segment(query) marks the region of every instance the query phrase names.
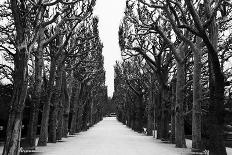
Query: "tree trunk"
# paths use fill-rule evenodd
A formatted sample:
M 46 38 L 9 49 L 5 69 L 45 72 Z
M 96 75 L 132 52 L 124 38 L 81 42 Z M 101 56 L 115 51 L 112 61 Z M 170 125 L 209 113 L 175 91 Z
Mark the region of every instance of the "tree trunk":
M 220 65 L 217 48 L 218 48 L 218 28 L 216 20 L 216 16 L 213 15 L 213 11 L 215 6 L 208 0 L 204 0 L 204 12 L 207 18 L 206 20 L 210 19 L 209 26 L 207 32 L 204 28 L 200 28 L 203 24 L 196 20 L 197 17 L 194 14 L 194 10 L 193 6 L 192 1 L 186 0 L 186 3 L 189 9 L 192 16 L 195 20 L 195 24 L 198 24 L 197 28 L 201 35 L 200 35 L 203 40 L 208 51 L 208 55 L 209 77 L 209 88 L 210 100 L 208 116 L 208 130 L 209 140 L 208 138 L 209 146 L 209 155 L 227 155 L 226 150 L 224 142 L 223 132 L 224 122 L 224 85 L 224 77 L 223 72 Z
M 69 119 L 69 114 L 65 113 L 64 112 L 63 123 L 63 130 L 62 134 L 63 132 L 63 137 L 67 138 L 68 137 L 68 133 Z
M 51 62 L 49 75 L 48 87 L 46 89 L 45 103 L 43 107 L 42 120 L 41 122 L 40 135 L 38 143 L 38 146 L 45 146 L 47 145 L 48 133 L 48 122 L 49 118 L 50 108 L 52 94 L 53 90 L 52 92 L 55 76 L 55 71 L 56 63 L 54 58 L 52 56 L 51 58 Z
M 80 100 L 80 94 L 82 93 L 83 89 L 81 84 L 78 80 L 78 79 L 75 78 L 75 75 L 74 78 L 74 84 L 72 92 L 71 100 L 70 103 L 72 108 L 70 114 L 71 112 L 71 122 L 70 133 L 71 135 L 75 134 L 77 130 L 76 127 L 77 126 L 78 108 Z
M 63 93 L 64 97 L 62 97 L 63 101 L 62 101 L 64 106 L 63 119 L 63 137 L 67 137 L 68 133 L 69 116 L 70 108 L 70 100 L 68 88 L 67 83 L 66 74 L 64 70 L 63 76 L 62 80 L 63 78 L 62 86 L 63 84 Z M 73 86 L 69 86 L 71 87 Z M 71 89 L 73 88 L 69 88 Z M 71 95 L 71 92 L 70 93 Z
M 221 103 L 224 101 L 224 88 L 221 87 L 224 85 L 224 81 L 222 80 L 218 80 L 214 88 L 214 98 L 210 99 L 210 104 L 208 118 L 209 137 L 209 147 L 210 155 L 216 155 L 220 154 L 221 155 L 227 155 L 224 142 L 224 120 L 223 116 L 224 104 Z M 212 95 L 211 93 L 210 97 Z
M 6 139 L 3 152 L 2 154 L 5 155 L 17 155 L 19 154 L 20 146 L 21 132 L 22 116 L 25 105 L 25 101 L 27 93 L 28 78 L 26 77 L 28 76 L 27 69 L 27 62 L 28 58 L 27 56 L 27 52 L 25 48 L 22 49 L 16 53 L 14 60 L 15 67 L 14 70 L 14 87 L 13 94 L 10 105 L 11 109 L 10 110 L 7 128 Z
M 19 155 L 20 148 L 21 130 L 22 117 L 20 112 L 11 112 L 9 116 L 8 124 L 7 129 L 7 136 L 2 155 Z
M 162 130 L 161 123 L 162 125 L 161 120 L 162 115 L 161 106 L 161 93 L 159 92 L 156 96 L 156 103 L 155 103 L 157 108 L 156 109 L 156 120 L 157 124 L 156 122 L 157 130 L 157 137 L 155 138 L 160 139 L 162 138 Z
M 93 97 L 91 97 L 90 102 L 90 125 L 88 126 L 90 126 L 94 125 L 93 121 L 94 117 L 93 119 L 94 115 L 93 112 L 94 114 L 94 108 Z
M 83 106 L 84 106 L 83 109 L 82 123 L 81 127 L 82 131 L 86 131 L 87 129 L 88 117 L 89 111 L 88 113 L 89 109 L 89 106 L 88 99 L 87 99 Z
M 142 122 L 143 112 L 142 108 L 143 104 L 143 95 L 139 95 L 140 96 L 137 96 L 136 110 L 135 121 L 135 131 L 140 132 L 138 133 L 142 133 L 143 131 L 143 124 Z
M 167 104 L 169 103 L 167 103 L 169 99 L 168 95 L 169 91 L 168 93 L 168 89 L 165 85 L 161 90 L 162 90 L 162 96 L 161 111 L 161 140 L 166 141 L 167 141 L 169 137 L 168 138 L 169 134 L 169 114 Z
M 62 98 L 59 104 L 60 104 L 58 108 L 58 112 L 57 123 L 57 129 L 56 140 L 61 140 L 63 135 L 63 115 L 64 111 L 62 101 L 63 103 L 63 97 L 60 98 Z M 60 95 L 63 96 L 63 95 L 64 94 Z
M 162 135 L 161 132 L 162 132 L 161 127 L 161 95 L 159 92 L 156 96 L 156 103 L 155 103 L 157 108 L 156 109 L 156 120 L 157 124 L 156 122 L 157 130 L 157 137 L 155 138 L 160 139 L 162 138 L 161 135 Z
M 33 95 L 32 100 L 32 102 L 30 106 L 30 116 L 28 128 L 27 133 L 27 140 L 26 140 L 28 144 L 27 149 L 35 150 L 36 145 L 35 147 L 36 136 L 37 128 L 39 107 L 37 106 L 38 96 L 39 95 Z
M 172 81 L 171 82 L 172 95 L 170 96 L 172 96 L 171 103 L 172 101 L 171 106 L 171 130 L 170 141 L 173 145 L 175 142 L 175 103 L 176 99 L 175 98 L 176 94 L 175 96 L 176 92 L 176 78 L 173 77 Z
M 43 107 L 42 119 L 41 123 L 40 134 L 38 144 L 38 146 L 45 146 L 47 145 L 48 131 L 48 124 L 49 116 L 50 108 L 51 96 L 50 98 L 47 94 L 46 98 L 45 103 Z
M 147 134 L 148 136 L 152 136 L 153 124 L 152 126 L 153 122 L 153 118 L 152 120 L 153 115 L 152 117 L 153 113 L 152 110 L 153 104 L 152 96 L 153 97 L 152 87 L 149 92 L 149 97 L 148 106 L 147 110 L 148 108 L 147 113 L 148 113 L 147 116 Z
M 152 79 L 152 86 L 153 84 L 152 93 L 152 100 L 154 108 L 153 113 L 153 128 L 154 132 L 153 133 L 153 137 L 156 138 L 156 128 L 157 130 L 156 125 L 156 95 L 154 89 L 155 89 L 154 86 L 154 82 Z
M 82 105 L 79 105 L 77 112 L 76 125 L 76 132 L 75 130 L 76 133 L 81 131 L 82 129 L 82 124 L 83 120 L 82 122 L 83 118 L 82 119 L 83 115 L 83 109 Z M 78 102 L 83 103 L 81 101 Z
M 76 128 L 76 132 L 79 132 L 85 130 L 86 124 L 85 125 L 86 121 L 86 116 L 87 118 L 86 113 L 87 115 L 86 111 L 87 109 L 86 104 L 88 103 L 89 89 L 87 85 L 85 84 L 87 83 L 82 83 L 81 86 L 81 88 L 79 96 L 79 100 L 77 114 L 78 118 L 77 119 Z
M 26 6 L 23 2 L 20 6 L 17 1 L 13 0 L 10 0 L 10 8 L 12 11 L 12 15 L 14 20 L 14 24 L 16 29 L 16 38 L 15 42 L 16 48 L 16 52 L 14 55 L 14 73 L 13 71 L 14 86 L 13 93 L 10 105 L 10 109 L 8 122 L 6 134 L 6 140 L 4 146 L 3 153 L 1 154 L 6 155 L 17 155 L 19 154 L 20 146 L 21 130 L 22 118 L 22 114 L 24 109 L 26 96 L 27 95 L 28 79 L 28 56 L 30 52 L 28 47 L 27 42 L 28 39 L 26 33 L 25 35 L 26 23 L 26 19 L 24 13 L 21 12 L 22 8 Z
M 28 146 L 31 149 L 35 149 L 36 134 L 37 132 L 38 117 L 39 111 L 41 94 L 42 90 L 42 79 L 43 61 L 43 47 L 42 42 L 44 38 L 44 29 L 41 29 L 39 33 L 38 44 L 37 52 L 35 52 L 35 79 L 34 88 L 32 96 L 32 101 L 30 113 L 30 117 L 27 136 Z
M 200 41 L 198 37 L 197 40 L 196 50 L 193 51 L 194 60 L 193 79 L 193 99 L 192 118 L 192 150 L 195 151 L 201 151 L 202 147 L 201 136 L 201 100 L 201 68 L 201 52 L 199 46 L 198 48 Z
M 83 131 L 85 126 L 84 122 L 85 123 L 86 116 L 85 115 L 86 108 L 85 110 L 86 106 L 86 104 L 88 97 L 87 87 L 86 84 L 82 83 L 81 88 L 82 90 L 80 92 L 79 97 L 80 95 L 79 99 L 79 103 L 77 113 L 76 131 L 77 132 Z
M 149 106 L 148 109 L 147 124 L 147 128 L 146 132 L 147 130 L 147 135 L 150 136 L 152 136 L 153 125 L 152 124 L 153 122 L 152 117 L 152 113 L 151 109 L 152 111 L 151 105 L 152 107 L 151 103 L 152 105 L 152 101 L 148 101 L 150 102 L 148 106 Z
M 204 37 L 203 40 L 205 43 L 208 50 L 209 66 L 209 76 L 210 102 L 208 118 L 209 136 L 209 154 L 212 155 L 227 155 L 224 140 L 224 76 L 220 67 L 220 63 L 219 61 L 217 48 L 218 42 L 218 27 L 216 22 L 216 18 L 214 17 L 209 27 L 209 36 L 210 42 L 207 37 Z M 211 5 L 206 3 L 206 11 L 211 14 Z M 207 36 L 206 33 L 205 36 Z
M 68 100 L 67 96 L 68 97 L 66 78 L 66 73 L 64 70 L 62 74 L 62 79 L 61 94 L 61 98 L 59 106 L 58 117 L 58 121 L 57 136 L 57 140 L 61 140 L 64 134 L 65 129 L 64 128 L 66 123 L 67 130 L 66 128 L 67 131 L 68 129 L 68 120 L 67 122 L 63 122 L 65 121 L 64 116 L 67 115 L 68 117 L 69 111 L 69 104 Z
M 175 139 L 176 147 L 181 148 L 185 148 L 186 146 L 184 128 L 184 118 L 183 114 L 184 110 L 183 108 L 184 100 L 185 95 L 183 90 L 185 83 L 185 72 L 184 65 L 183 63 L 177 62 L 177 75 L 176 92 L 176 97 L 175 114 Z M 185 48 L 180 48 L 178 52 L 179 52 L 180 57 L 183 59 L 186 46 L 185 44 L 184 47 Z
M 48 141 L 54 143 L 56 143 L 57 128 L 57 124 L 58 108 L 59 104 L 61 100 L 60 101 L 61 96 L 62 80 L 62 76 L 64 68 L 64 64 L 60 62 L 58 62 L 58 65 L 56 73 L 56 78 L 54 94 L 54 100 L 51 110 L 51 117 L 49 118 L 50 120 L 51 125 L 49 131 L 50 131 L 49 136 L 49 137 Z M 62 58 L 59 60 L 63 60 Z

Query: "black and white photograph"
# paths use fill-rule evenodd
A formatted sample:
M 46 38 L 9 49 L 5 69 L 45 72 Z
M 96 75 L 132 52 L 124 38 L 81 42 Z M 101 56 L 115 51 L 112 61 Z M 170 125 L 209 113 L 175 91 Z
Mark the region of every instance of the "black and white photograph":
M 0 0 L 0 155 L 6 155 L 232 155 L 232 0 Z

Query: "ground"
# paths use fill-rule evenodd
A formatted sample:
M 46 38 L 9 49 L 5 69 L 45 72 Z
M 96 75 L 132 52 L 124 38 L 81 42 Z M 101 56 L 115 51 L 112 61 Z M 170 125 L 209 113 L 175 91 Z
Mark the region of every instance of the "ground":
M 115 119 L 115 117 L 107 117 L 97 124 L 85 132 L 82 132 L 74 136 L 71 136 L 67 138 L 63 138 L 63 140 L 54 144 L 49 143 L 47 147 L 38 147 L 35 154 L 48 155 L 109 155 L 190 155 L 190 148 L 182 149 L 177 148 L 172 144 L 166 144 L 162 143 L 158 140 L 155 139 L 151 136 L 145 136 L 145 134 L 140 134 L 133 131 L 122 124 Z M 228 149 L 228 155 L 232 153 L 232 149 Z M 188 146 L 191 145 L 191 141 L 187 141 Z

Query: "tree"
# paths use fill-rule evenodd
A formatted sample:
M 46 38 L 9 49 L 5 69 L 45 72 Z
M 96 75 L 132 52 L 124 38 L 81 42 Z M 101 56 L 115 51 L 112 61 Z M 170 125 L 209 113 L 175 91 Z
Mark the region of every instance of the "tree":
M 28 65 L 27 66 L 29 54 L 31 51 L 31 45 L 33 44 L 32 39 L 33 41 L 33 35 L 31 38 L 28 32 L 31 31 L 26 28 L 30 25 L 28 25 L 27 16 L 25 16 L 25 13 L 28 12 L 29 7 L 28 7 L 24 1 L 18 2 L 20 1 L 10 1 L 10 6 L 12 13 L 15 27 L 16 31 L 15 42 L 15 46 L 16 50 L 14 56 L 13 54 L 14 62 L 14 71 L 13 75 L 14 83 L 14 89 L 12 98 L 11 103 L 11 108 L 9 116 L 8 124 L 7 129 L 7 136 L 6 141 L 4 146 L 3 155 L 14 154 L 19 154 L 20 142 L 22 113 L 24 108 L 24 104 L 27 92 L 28 78 L 28 71 L 27 73 Z
M 160 39 L 166 46 L 163 47 L 164 50 L 170 50 L 176 62 L 177 73 L 176 77 L 176 97 L 175 114 L 176 118 L 175 123 L 175 139 L 177 147 L 185 147 L 184 119 L 189 112 L 192 113 L 192 127 L 193 151 L 202 149 L 201 136 L 206 133 L 201 133 L 202 107 L 206 107 L 208 102 L 201 105 L 202 101 L 207 99 L 207 89 L 209 89 L 210 95 L 209 108 L 207 112 L 208 118 L 207 126 L 209 139 L 208 140 L 210 148 L 209 149 L 211 154 L 225 154 L 225 149 L 222 136 L 224 123 L 224 118 L 223 111 L 225 112 L 224 104 L 221 103 L 224 97 L 224 87 L 229 83 L 224 81 L 223 68 L 224 58 L 221 46 L 219 46 L 220 52 L 218 52 L 218 48 L 219 36 L 227 37 L 224 30 L 228 27 L 229 17 L 230 3 L 219 1 L 203 1 L 199 2 L 186 0 L 187 1 L 150 1 L 140 0 L 136 1 L 128 0 L 124 19 L 119 29 L 119 44 L 122 50 L 128 58 L 140 55 L 144 57 L 151 68 L 157 73 L 157 61 L 156 56 L 152 57 L 153 45 L 158 46 Z M 165 83 L 165 78 L 161 78 L 162 80 L 158 81 L 159 84 Z M 209 75 L 209 88 L 205 80 Z M 169 71 L 170 76 L 175 75 Z M 162 48 L 157 51 L 162 53 Z M 175 72 L 175 68 L 171 68 L 171 70 Z M 174 83 L 170 86 L 174 89 Z M 193 74 L 189 73 L 192 69 Z M 192 101 L 193 105 L 188 103 Z M 227 47 L 225 51 L 229 51 Z M 188 97 L 192 95 L 192 99 Z M 192 63 L 194 63 L 194 69 L 193 67 Z M 203 135 L 204 138 L 208 136 Z M 200 75 L 203 73 L 202 78 Z M 190 111 L 189 106 L 192 108 Z M 208 53 L 208 59 L 206 56 Z
M 102 48 L 103 46 L 100 40 L 98 32 L 98 19 L 92 17 L 93 8 L 95 4 L 95 0 L 88 1 L 84 0 L 80 1 L 58 1 L 50 2 L 40 1 L 36 2 L 28 1 L 11 1 L 0 6 L 3 12 L 0 16 L 8 22 L 6 26 L 1 26 L 0 30 L 3 37 L 0 43 L 0 50 L 4 52 L 4 57 L 8 62 L 14 59 L 13 70 L 9 64 L 1 64 L 1 78 L 10 78 L 14 85 L 14 91 L 11 104 L 10 118 L 8 124 L 8 128 L 7 139 L 4 148 L 3 154 L 19 154 L 22 118 L 25 105 L 25 100 L 28 86 L 32 91 L 32 101 L 27 137 L 29 144 L 29 149 L 35 149 L 35 142 L 38 125 L 38 115 L 40 110 L 42 110 L 42 116 L 39 141 L 38 145 L 47 145 L 47 138 L 52 142 L 59 140 L 68 133 L 68 127 L 70 107 L 70 101 L 71 92 L 75 96 L 72 86 L 72 81 L 79 80 L 83 75 L 84 85 L 89 85 L 84 90 L 85 92 L 81 95 L 80 102 L 85 108 L 86 113 L 80 112 L 81 117 L 76 120 L 88 120 L 78 125 L 81 130 L 91 121 L 91 125 L 98 122 L 102 117 L 102 106 L 101 101 L 104 102 L 107 97 L 106 88 L 104 83 L 105 77 L 103 65 Z M 94 78 L 101 78 L 96 87 L 102 87 L 101 91 L 92 91 L 95 86 L 91 84 Z M 88 69 L 81 73 L 79 69 Z M 90 93 L 91 96 L 85 100 Z M 50 9 L 55 6 L 57 9 Z M 13 80 L 10 74 L 12 72 Z M 48 129 L 50 133 L 48 138 Z

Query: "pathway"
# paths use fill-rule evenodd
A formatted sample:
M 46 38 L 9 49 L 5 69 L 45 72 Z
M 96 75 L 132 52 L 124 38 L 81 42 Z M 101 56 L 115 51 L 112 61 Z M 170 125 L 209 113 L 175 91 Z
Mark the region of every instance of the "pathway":
M 175 148 L 175 144 L 165 144 L 155 139 L 151 136 L 145 136 L 144 134 L 140 134 L 133 131 L 124 125 L 117 121 L 115 117 L 107 117 L 102 121 L 95 125 L 86 132 L 82 132 L 74 136 L 71 136 L 67 138 L 63 138 L 62 141 L 58 142 L 54 144 L 48 143 L 48 146 L 44 147 L 37 147 L 36 152 L 29 155 L 191 155 L 190 147 L 192 142 L 188 139 L 187 142 L 188 148 L 182 149 L 184 148 Z M 227 148 L 228 155 L 232 155 L 232 148 Z M 0 155 L 2 151 L 2 147 L 0 147 Z
M 48 147 L 40 147 L 36 150 L 40 152 L 45 152 L 44 155 L 178 155 L 183 154 L 187 155 L 190 149 L 178 149 L 173 146 L 175 145 L 168 144 L 164 144 L 157 140 L 155 140 L 150 136 L 145 136 L 144 134 L 140 134 L 135 132 L 123 125 L 119 122 L 113 117 L 107 117 L 93 127 L 88 130 L 88 131 L 80 133 L 73 137 L 65 138 L 63 142 L 59 142 L 55 144 L 49 144 Z

